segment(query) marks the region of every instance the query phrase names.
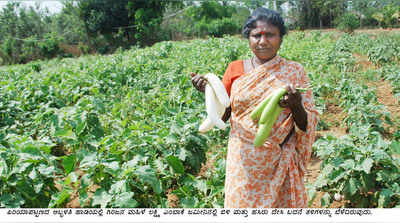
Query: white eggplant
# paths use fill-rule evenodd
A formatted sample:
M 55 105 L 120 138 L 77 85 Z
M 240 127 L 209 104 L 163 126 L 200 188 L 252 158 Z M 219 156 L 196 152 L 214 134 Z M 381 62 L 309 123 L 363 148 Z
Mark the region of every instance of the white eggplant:
M 219 78 L 214 74 L 213 73 L 209 73 L 204 76 L 207 80 L 209 84 L 210 84 L 214 91 L 216 96 L 221 104 L 226 108 L 230 106 L 230 100 L 225 88 L 223 84 Z
M 210 130 L 214 127 L 214 123 L 207 117 L 202 123 L 199 127 L 199 132 L 204 133 Z
M 215 124 L 218 128 L 222 129 L 226 129 L 226 125 L 221 119 L 225 111 L 225 107 L 221 104 L 217 98 L 213 88 L 212 89 L 211 84 L 207 84 L 205 88 L 205 100 L 207 115 L 207 117 L 199 127 L 199 131 L 203 133 L 209 131 Z

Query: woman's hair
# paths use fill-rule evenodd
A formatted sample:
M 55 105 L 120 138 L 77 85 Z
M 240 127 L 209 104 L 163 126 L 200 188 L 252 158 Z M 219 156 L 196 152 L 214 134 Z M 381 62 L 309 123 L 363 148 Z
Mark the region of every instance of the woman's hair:
M 273 10 L 267 9 L 262 7 L 258 7 L 260 8 L 255 9 L 249 17 L 243 27 L 242 33 L 245 38 L 249 38 L 250 33 L 252 29 L 256 28 L 256 22 L 259 21 L 264 21 L 270 24 L 275 26 L 279 29 L 280 33 L 280 37 L 282 37 L 287 33 L 286 28 L 284 24 L 284 20 L 283 19 L 279 13 Z

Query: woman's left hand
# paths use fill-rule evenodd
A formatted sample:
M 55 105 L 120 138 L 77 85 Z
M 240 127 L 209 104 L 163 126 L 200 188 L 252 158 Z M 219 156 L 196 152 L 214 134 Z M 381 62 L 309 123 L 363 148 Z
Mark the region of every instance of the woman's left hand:
M 279 105 L 283 108 L 290 108 L 291 110 L 295 110 L 301 107 L 303 107 L 302 102 L 301 104 L 302 98 L 300 92 L 296 90 L 297 89 L 292 86 L 294 85 L 288 85 L 284 88 L 286 88 L 287 94 L 285 94 L 279 102 Z
M 296 90 L 297 89 L 292 86 L 294 85 L 287 85 L 286 87 L 287 93 L 282 98 L 279 102 L 279 105 L 284 108 L 288 108 L 292 111 L 293 117 L 296 123 L 296 124 L 301 130 L 306 131 L 307 123 L 307 114 L 303 106 L 302 102 L 302 98 L 300 92 Z

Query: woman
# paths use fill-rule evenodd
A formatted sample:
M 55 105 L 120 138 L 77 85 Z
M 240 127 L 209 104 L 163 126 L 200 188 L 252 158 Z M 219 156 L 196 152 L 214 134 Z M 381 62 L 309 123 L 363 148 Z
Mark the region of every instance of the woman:
M 223 118 L 224 122 L 231 116 L 231 129 L 228 146 L 225 187 L 225 208 L 282 208 L 307 207 L 307 198 L 303 179 L 306 165 L 311 155 L 311 147 L 315 137 L 315 130 L 319 115 L 315 109 L 311 91 L 301 93 L 295 89 L 309 87 L 309 80 L 302 66 L 298 63 L 284 59 L 277 54 L 286 31 L 282 17 L 277 12 L 263 8 L 257 8 L 248 19 L 243 28 L 243 35 L 248 39 L 250 48 L 255 56 L 251 59 L 235 61 L 229 64 L 222 80 L 231 99 L 231 107 L 227 109 Z M 253 143 L 258 127 L 257 121 L 253 121 L 250 117 L 252 110 L 278 87 L 285 87 L 288 93 L 278 102 L 284 109 L 274 124 L 270 136 L 262 146 L 256 148 Z M 204 92 L 206 81 L 202 76 L 192 73 L 192 84 L 199 90 Z

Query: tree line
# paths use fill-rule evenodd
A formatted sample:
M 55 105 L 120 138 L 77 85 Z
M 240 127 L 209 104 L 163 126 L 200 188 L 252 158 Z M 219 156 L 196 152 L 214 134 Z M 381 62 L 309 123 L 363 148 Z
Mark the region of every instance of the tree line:
M 260 6 L 264 6 L 279 11 L 283 16 L 289 29 L 336 28 L 349 32 L 357 28 L 374 28 L 381 27 L 385 28 L 400 27 L 400 2 L 395 0 L 245 0 L 241 1 L 225 0 L 188 0 L 184 1 L 172 0 L 115 0 L 111 1 L 97 0 L 65 1 L 61 12 L 54 14 L 50 13 L 48 9 L 42 9 L 39 4 L 28 8 L 19 2 L 11 1 L 0 10 L 0 65 L 8 64 L 25 63 L 33 60 L 75 56 L 80 54 L 97 53 L 104 54 L 113 52 L 119 48 L 128 49 L 133 46 L 147 46 L 159 41 L 188 39 L 208 36 L 219 37 L 226 35 L 239 34 L 242 25 L 252 10 Z

